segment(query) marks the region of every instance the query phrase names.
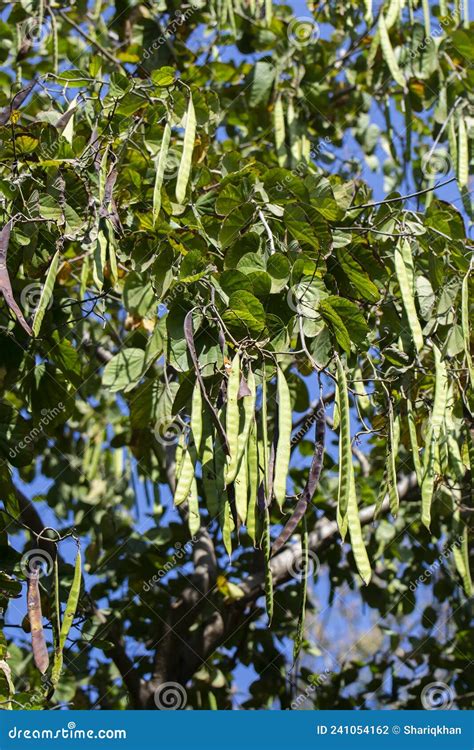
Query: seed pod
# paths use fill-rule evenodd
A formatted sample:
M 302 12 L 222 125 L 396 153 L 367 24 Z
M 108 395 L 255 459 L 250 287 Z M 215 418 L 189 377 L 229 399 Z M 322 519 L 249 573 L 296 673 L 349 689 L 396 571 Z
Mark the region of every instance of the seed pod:
M 180 163 L 177 179 L 176 190 L 176 198 L 179 204 L 183 204 L 191 171 L 196 131 L 196 119 L 192 97 L 190 93 L 187 112 L 182 156 Z
M 228 461 L 228 467 L 226 477 L 226 485 L 234 480 L 238 470 L 239 434 L 240 419 L 238 399 L 241 378 L 240 365 L 240 356 L 237 351 L 232 361 L 227 390 L 226 423 L 226 431 L 230 454 Z
M 339 456 L 339 477 L 338 500 L 338 508 L 340 516 L 343 521 L 347 512 L 350 490 L 350 479 L 353 472 L 352 459 L 352 452 L 350 432 L 350 417 L 347 384 L 345 372 L 341 360 L 337 356 L 337 381 L 339 397 L 340 413 Z
M 309 505 L 312 501 L 318 484 L 323 463 L 326 422 L 324 404 L 321 399 L 315 412 L 317 416 L 315 431 L 315 447 L 312 462 L 309 471 L 306 485 L 298 501 L 292 514 L 272 547 L 271 553 L 273 557 L 284 545 L 294 532 L 300 521 L 304 516 Z
M 408 242 L 405 238 L 401 238 L 395 247 L 394 256 L 395 269 L 402 299 L 415 347 L 418 353 L 423 349 L 423 336 L 416 310 L 412 285 L 409 274 L 409 270 L 411 263 L 411 250 Z
M 39 671 L 43 674 L 47 671 L 49 663 L 49 658 L 44 633 L 42 622 L 42 612 L 39 585 L 39 569 L 34 569 L 29 574 L 27 590 L 27 608 L 31 631 L 32 646 L 34 662 Z
M 287 382 L 283 372 L 278 366 L 277 374 L 278 414 L 278 440 L 275 461 L 275 465 L 273 485 L 273 493 L 281 509 L 284 503 L 286 496 L 286 486 L 289 468 L 291 449 L 292 415 L 290 394 Z
M 155 179 L 153 195 L 153 207 L 152 211 L 153 223 L 155 225 L 161 208 L 161 191 L 163 183 L 171 135 L 171 128 L 168 120 L 165 124 L 162 141 L 159 154 L 155 162 Z
M 293 664 L 295 664 L 300 653 L 304 635 L 304 630 L 306 607 L 307 594 L 309 570 L 309 539 L 306 521 L 307 519 L 303 518 L 303 529 L 301 537 L 301 546 L 302 550 L 301 569 L 300 607 L 296 633 L 293 649 Z
M 433 496 L 435 476 L 435 464 L 438 440 L 446 409 L 448 384 L 446 366 L 442 361 L 439 349 L 433 344 L 435 364 L 435 389 L 434 400 L 426 443 L 423 465 L 423 471 L 421 487 L 422 509 L 422 522 L 429 530 L 431 521 L 431 505 Z
M 350 477 L 350 489 L 349 502 L 347 512 L 347 518 L 352 550 L 359 574 L 366 585 L 369 583 L 371 576 L 371 568 L 363 538 L 357 502 L 357 498 L 355 484 L 354 472 L 352 471 Z

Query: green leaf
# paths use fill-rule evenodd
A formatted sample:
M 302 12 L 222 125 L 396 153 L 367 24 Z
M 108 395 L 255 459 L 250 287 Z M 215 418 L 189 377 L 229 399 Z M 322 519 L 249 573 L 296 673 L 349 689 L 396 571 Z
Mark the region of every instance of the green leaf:
M 136 348 L 126 348 L 117 353 L 105 366 L 102 378 L 102 384 L 112 392 L 122 391 L 126 391 L 135 386 L 141 378 L 146 370 L 145 361 L 145 354 L 144 350 Z

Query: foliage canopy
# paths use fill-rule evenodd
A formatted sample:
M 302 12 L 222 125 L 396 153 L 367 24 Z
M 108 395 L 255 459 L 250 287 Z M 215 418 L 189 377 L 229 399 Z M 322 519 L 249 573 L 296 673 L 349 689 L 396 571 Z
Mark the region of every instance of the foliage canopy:
M 6 707 L 48 707 L 63 699 L 78 707 L 156 707 L 162 685 L 182 685 L 192 708 L 226 708 L 232 704 L 236 669 L 242 665 L 256 670 L 245 707 L 300 707 L 295 697 L 318 679 L 314 600 L 307 580 L 327 578 L 330 600 L 364 601 L 384 624 L 371 674 L 367 675 L 363 648 L 331 650 L 324 631 L 317 636 L 333 663 L 310 697 L 317 707 L 347 707 L 387 704 L 419 705 L 420 684 L 441 669 L 461 708 L 466 706 L 469 659 L 469 514 L 472 510 L 473 407 L 469 320 L 472 252 L 465 228 L 472 213 L 468 185 L 472 149 L 473 49 L 469 20 L 455 3 L 386 2 L 378 8 L 352 1 L 329 3 L 295 19 L 291 7 L 253 0 L 183 3 L 161 0 L 62 4 L 22 0 L 5 6 L 0 22 L 0 118 L 1 160 L 0 311 L 2 562 L 0 589 L 6 627 L 0 642 L 1 699 Z M 439 566 L 428 596 L 411 583 L 443 554 L 450 568 Z M 28 609 L 30 636 L 11 638 L 7 627 Z M 370 171 L 383 173 L 385 198 L 373 200 Z M 422 607 L 421 621 L 407 642 L 403 624 Z M 439 636 L 441 605 L 453 627 Z

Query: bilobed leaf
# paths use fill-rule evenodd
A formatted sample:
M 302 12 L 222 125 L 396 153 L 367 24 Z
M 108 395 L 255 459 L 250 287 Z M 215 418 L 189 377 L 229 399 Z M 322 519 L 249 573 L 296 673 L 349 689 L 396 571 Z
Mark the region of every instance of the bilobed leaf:
M 332 304 L 325 299 L 320 301 L 319 307 L 319 311 L 321 315 L 326 321 L 332 330 L 339 345 L 346 353 L 349 353 L 351 349 L 351 340 L 347 329 L 342 319 Z
M 182 155 L 177 178 L 176 191 L 176 199 L 181 205 L 184 201 L 191 171 L 192 161 L 196 132 L 196 119 L 192 96 L 190 93 L 187 112 Z
M 61 255 L 59 250 L 57 250 L 51 261 L 46 278 L 45 283 L 42 289 L 39 302 L 36 309 L 32 325 L 33 335 L 38 336 L 45 313 L 50 303 L 53 293 Z
M 104 369 L 102 380 L 103 386 L 112 392 L 116 392 L 122 390 L 127 391 L 137 383 L 146 370 L 145 359 L 145 350 L 132 347 L 120 350 L 107 364 Z

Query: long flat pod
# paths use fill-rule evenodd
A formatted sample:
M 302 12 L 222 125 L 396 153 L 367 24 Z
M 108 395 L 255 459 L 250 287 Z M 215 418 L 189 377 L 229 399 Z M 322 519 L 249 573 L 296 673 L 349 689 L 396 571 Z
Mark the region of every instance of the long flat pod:
M 300 496 L 292 514 L 274 543 L 271 552 L 272 556 L 278 553 L 294 532 L 300 521 L 304 516 L 308 507 L 312 501 L 319 481 L 323 463 L 326 424 L 324 404 L 322 400 L 319 400 L 316 412 L 317 417 L 315 427 L 315 447 L 311 465 L 309 469 L 307 482 L 303 491 Z
M 178 203 L 182 204 L 185 198 L 188 183 L 191 171 L 192 158 L 194 147 L 196 131 L 196 117 L 192 97 L 190 93 L 187 112 L 182 155 L 178 172 L 176 188 L 176 198 Z
M 225 462 L 219 443 L 216 444 L 216 436 L 211 419 L 206 410 L 203 417 L 203 430 L 201 462 L 202 466 L 202 479 L 206 505 L 212 519 L 217 516 L 219 512 L 220 498 L 224 488 L 223 473 Z M 222 460 L 219 463 L 219 454 Z
M 441 354 L 437 346 L 433 344 L 433 349 L 435 364 L 435 388 L 434 399 L 424 456 L 421 489 L 422 511 L 422 522 L 429 530 L 431 521 L 431 506 L 434 488 L 435 474 L 435 461 L 437 453 L 437 445 L 441 428 L 445 413 L 447 401 L 448 381 L 446 367 L 441 358 Z
M 387 26 L 383 12 L 380 12 L 379 19 L 378 29 L 380 37 L 380 44 L 385 60 L 394 80 L 401 86 L 405 87 L 406 82 L 402 72 L 399 67 L 393 50 L 388 32 Z
M 282 99 L 281 95 L 278 95 L 275 101 L 273 116 L 274 121 L 275 141 L 276 152 L 279 165 L 284 168 L 287 160 L 285 141 L 285 122 Z
M 409 270 L 409 259 L 411 262 L 411 250 L 408 241 L 404 238 L 400 238 L 395 247 L 394 254 L 394 264 L 403 304 L 407 317 L 414 344 L 418 354 L 423 347 L 423 336 L 420 323 L 417 315 L 411 280 Z
M 273 493 L 281 509 L 285 501 L 286 495 L 286 487 L 290 461 L 291 449 L 292 416 L 290 392 L 287 381 L 283 372 L 279 366 L 277 372 L 278 417 L 278 439 L 276 453 L 273 486 Z
M 177 507 L 187 500 L 195 474 L 193 450 L 193 444 L 188 443 L 188 445 L 184 451 L 179 474 L 177 478 L 176 486 L 174 494 L 174 503 Z
M 469 153 L 467 131 L 464 118 L 460 115 L 458 119 L 458 134 L 457 157 L 457 174 L 459 186 L 463 188 L 467 187 L 469 182 Z
M 203 431 L 203 418 L 202 395 L 201 389 L 198 380 L 196 379 L 192 394 L 191 415 L 191 430 L 196 448 L 197 454 L 201 456 L 201 447 Z
M 232 360 L 227 389 L 226 422 L 226 432 L 230 455 L 228 461 L 228 467 L 226 479 L 227 484 L 234 480 L 238 469 L 238 451 L 240 418 L 238 397 L 241 377 L 240 362 L 240 355 L 238 351 Z
M 7 264 L 7 255 L 11 232 L 12 225 L 12 221 L 8 221 L 0 232 L 0 292 L 3 296 L 7 305 L 17 318 L 20 324 L 29 336 L 33 336 L 33 333 L 13 295 Z
M 420 457 L 420 450 L 418 442 L 415 417 L 414 413 L 412 400 L 410 396 L 406 395 L 407 419 L 410 443 L 412 458 L 418 484 L 421 487 L 423 472 Z
M 248 472 L 248 505 L 246 521 L 248 535 L 252 540 L 255 547 L 257 539 L 258 511 L 257 499 L 258 487 L 258 458 L 257 435 L 257 427 L 254 416 L 253 418 L 250 430 L 246 456 Z
M 340 418 L 339 445 L 339 474 L 338 497 L 338 508 L 341 519 L 343 520 L 347 512 L 350 492 L 350 478 L 353 471 L 352 462 L 352 451 L 350 431 L 350 418 L 348 392 L 346 376 L 343 365 L 338 355 L 336 360 L 337 368 L 337 382 L 339 398 Z
M 228 456 L 230 451 L 226 433 L 221 422 L 218 414 L 207 393 L 200 369 L 194 338 L 192 311 L 191 309 L 185 316 L 183 328 L 186 342 L 188 347 L 189 354 L 193 363 L 197 379 L 201 388 L 203 398 L 208 406 L 213 421 L 217 430 L 218 435 L 221 442 L 224 453 Z
M 352 469 L 350 476 L 350 491 L 348 508 L 347 513 L 347 520 L 352 550 L 359 574 L 366 585 L 368 584 L 371 578 L 371 567 L 366 548 L 364 543 L 357 502 L 354 473 Z
M 306 609 L 309 569 L 309 538 L 307 526 L 305 517 L 303 519 L 303 528 L 301 536 L 301 548 L 302 552 L 301 565 L 301 573 L 300 604 L 298 620 L 293 649 L 293 663 L 295 664 L 301 651 L 304 635 L 304 629 Z
M 37 336 L 40 330 L 43 319 L 52 297 L 60 260 L 61 255 L 59 250 L 57 250 L 52 259 L 46 278 L 45 283 L 42 289 L 39 302 L 36 309 L 32 325 L 32 330 L 34 335 Z
M 161 191 L 163 183 L 167 160 L 171 135 L 171 127 L 168 121 L 165 124 L 160 150 L 155 161 L 155 178 L 153 194 L 153 206 L 152 213 L 154 225 L 156 223 L 161 207 Z
M 199 509 L 199 502 L 197 484 L 195 476 L 193 476 L 188 497 L 188 525 L 191 537 L 193 537 L 199 530 L 201 523 Z
M 399 417 L 394 417 L 392 405 L 389 406 L 389 432 L 387 444 L 386 470 L 387 482 L 387 487 L 390 503 L 390 510 L 393 516 L 397 515 L 399 507 L 399 496 L 397 486 L 396 455 L 398 455 L 400 432 L 400 424 Z
M 453 557 L 457 571 L 462 581 L 466 596 L 471 597 L 473 592 L 472 580 L 470 571 L 469 550 L 469 542 L 468 538 L 469 530 L 468 526 L 461 520 L 459 508 L 453 514 L 453 535 L 455 540 L 452 547 L 453 551 Z
M 43 674 L 46 672 L 49 664 L 49 659 L 42 622 L 42 613 L 40 592 L 39 585 L 39 569 L 34 569 L 28 573 L 27 600 L 27 608 L 31 631 L 31 636 L 33 656 L 34 662 L 39 671 Z
M 248 466 L 246 453 L 240 463 L 238 472 L 234 482 L 235 496 L 235 504 L 238 517 L 242 523 L 246 522 L 248 503 Z
M 64 647 L 77 611 L 80 594 L 82 575 L 82 563 L 80 550 L 78 546 L 76 555 L 73 580 L 68 597 L 59 636 L 59 646 L 55 653 L 52 672 L 52 683 L 56 685 L 59 680 L 62 668 Z
M 461 320 L 464 348 L 464 350 L 468 368 L 471 386 L 474 390 L 474 367 L 471 354 L 471 339 L 469 321 L 469 288 L 468 290 L 470 271 L 463 277 L 462 288 L 461 311 Z
M 250 366 L 249 366 L 246 384 L 248 392 L 242 396 L 244 416 L 244 423 L 243 428 L 239 435 L 238 444 L 238 464 L 241 461 L 244 453 L 247 449 L 251 427 L 254 420 L 256 396 L 256 387 L 254 374 Z
M 274 606 L 273 583 L 272 569 L 270 563 L 271 548 L 270 527 L 270 517 L 268 507 L 265 507 L 264 512 L 263 544 L 263 548 L 265 569 L 265 592 L 266 608 L 269 627 L 272 621 Z

